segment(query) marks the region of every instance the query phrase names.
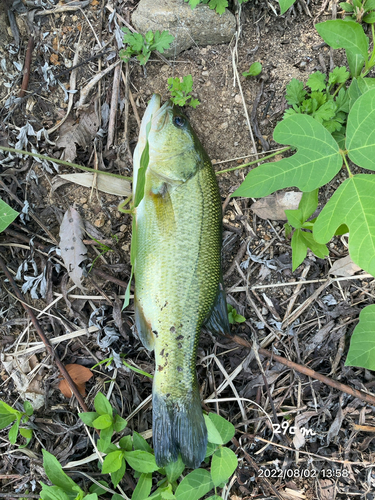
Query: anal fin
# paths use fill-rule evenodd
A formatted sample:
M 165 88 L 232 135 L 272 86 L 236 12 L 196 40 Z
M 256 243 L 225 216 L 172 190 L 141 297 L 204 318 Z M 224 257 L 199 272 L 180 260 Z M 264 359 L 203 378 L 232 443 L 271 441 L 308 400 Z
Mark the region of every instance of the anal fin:
M 231 334 L 227 308 L 226 296 L 224 286 L 221 279 L 219 283 L 217 297 L 208 317 L 204 323 L 204 328 L 211 332 L 211 333 L 226 336 Z

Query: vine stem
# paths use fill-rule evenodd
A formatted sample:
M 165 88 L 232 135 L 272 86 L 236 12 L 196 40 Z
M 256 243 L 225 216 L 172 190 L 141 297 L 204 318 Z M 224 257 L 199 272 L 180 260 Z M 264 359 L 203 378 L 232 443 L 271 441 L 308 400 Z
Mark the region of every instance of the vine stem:
M 291 147 L 286 147 L 276 152 L 261 159 L 258 159 L 254 161 L 235 167 L 234 167 L 216 172 L 216 175 L 218 175 L 236 170 L 250 166 L 271 158 L 276 156 L 277 155 L 285 152 L 291 149 Z
M 0 146 L 0 150 L 1 150 L 17 154 L 22 154 L 28 156 L 36 157 L 42 159 L 55 163 L 70 167 L 77 168 L 81 170 L 91 172 L 97 174 L 101 174 L 117 178 L 126 180 L 130 182 L 132 181 L 132 177 L 128 177 L 118 174 L 114 174 L 109 172 L 96 170 L 89 167 L 85 167 L 81 165 L 54 158 L 36 153 L 32 153 L 28 151 L 15 149 L 10 147 Z

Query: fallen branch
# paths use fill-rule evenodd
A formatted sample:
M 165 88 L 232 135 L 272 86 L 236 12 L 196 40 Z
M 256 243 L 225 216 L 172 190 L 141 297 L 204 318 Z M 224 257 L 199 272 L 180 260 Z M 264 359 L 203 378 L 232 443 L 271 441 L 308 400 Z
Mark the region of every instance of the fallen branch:
M 305 366 L 301 365 L 277 355 L 263 348 L 258 349 L 259 354 L 278 362 L 307 376 L 320 381 L 325 384 L 347 394 L 362 400 L 372 405 L 375 405 L 375 396 L 353 388 L 339 382 L 321 374 Z M 252 344 L 248 341 L 236 335 L 233 336 L 227 335 L 227 338 L 244 347 L 252 349 Z
M 30 70 L 32 54 L 34 46 L 34 39 L 32 35 L 29 39 L 28 44 L 26 50 L 25 62 L 24 67 L 24 71 L 22 83 L 20 91 L 18 96 L 23 98 L 28 87 L 28 86 L 30 74 Z
M 77 388 L 66 369 L 57 355 L 48 339 L 45 335 L 38 321 L 31 308 L 26 303 L 6 265 L 2 258 L 0 256 L 0 266 L 14 291 L 15 295 L 20 301 L 25 310 L 28 314 L 38 334 L 45 345 L 47 351 L 55 362 L 60 371 L 61 375 L 65 378 L 73 394 L 75 395 L 78 402 L 84 412 L 89 412 L 88 408 Z

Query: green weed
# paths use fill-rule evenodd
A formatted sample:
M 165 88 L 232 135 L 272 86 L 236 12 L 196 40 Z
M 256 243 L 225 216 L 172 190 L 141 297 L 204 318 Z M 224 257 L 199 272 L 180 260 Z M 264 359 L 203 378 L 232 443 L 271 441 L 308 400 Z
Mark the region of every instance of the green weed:
M 11 444 L 15 444 L 17 440 L 18 433 L 26 439 L 26 444 L 19 447 L 21 448 L 25 447 L 31 441 L 32 435 L 32 429 L 28 427 L 20 427 L 20 425 L 27 424 L 29 418 L 33 413 L 33 409 L 30 403 L 26 400 L 23 404 L 24 408 L 24 412 L 19 411 L 13 408 L 4 402 L 0 400 L 0 429 L 3 429 L 13 422 L 14 422 L 9 431 L 8 436 L 9 440 Z
M 161 32 L 157 30 L 156 32 L 149 31 L 144 35 L 137 33 L 133 33 L 127 28 L 121 28 L 124 33 L 123 43 L 127 45 L 127 48 L 121 50 L 119 53 L 120 58 L 126 62 L 128 62 L 132 56 L 136 56 L 141 65 L 145 65 L 149 59 L 152 51 L 156 50 L 162 54 L 165 50 L 169 48 L 174 39 L 174 37 L 167 31 Z
M 236 309 L 234 307 L 227 303 L 228 319 L 230 324 L 241 323 L 245 322 L 246 320 L 246 318 L 241 315 L 237 313 Z
M 261 73 L 262 69 L 262 64 L 258 62 L 253 62 L 255 63 L 252 63 L 248 71 L 242 73 L 243 76 L 246 77 L 253 76 L 257 76 Z
M 200 103 L 198 100 L 189 95 L 192 91 L 193 85 L 193 80 L 191 74 L 183 77 L 182 82 L 178 77 L 172 78 L 168 78 L 169 91 L 171 95 L 171 101 L 176 105 L 181 106 L 189 105 L 195 109 Z

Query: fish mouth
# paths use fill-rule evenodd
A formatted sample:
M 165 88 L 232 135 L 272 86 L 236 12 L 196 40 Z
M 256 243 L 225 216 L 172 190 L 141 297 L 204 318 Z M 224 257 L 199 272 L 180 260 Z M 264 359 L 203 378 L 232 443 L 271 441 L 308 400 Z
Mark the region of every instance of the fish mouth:
M 160 132 L 166 123 L 169 115 L 168 112 L 173 106 L 171 100 L 167 101 L 152 114 L 152 130 L 156 132 Z

